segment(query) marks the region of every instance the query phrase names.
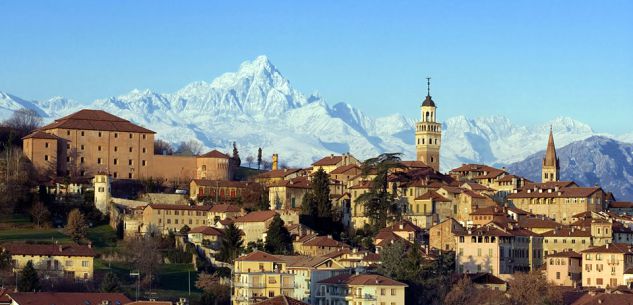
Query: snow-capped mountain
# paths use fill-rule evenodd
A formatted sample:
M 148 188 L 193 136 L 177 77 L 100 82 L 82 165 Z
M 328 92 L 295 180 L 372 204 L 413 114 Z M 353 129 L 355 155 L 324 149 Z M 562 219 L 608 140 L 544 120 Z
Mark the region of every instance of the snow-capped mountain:
M 243 63 L 237 72 L 226 73 L 209 82 L 194 82 L 173 93 L 158 93 L 147 90 L 133 90 L 124 95 L 83 103 L 59 97 L 43 101 L 27 101 L 9 94 L 0 93 L 0 118 L 6 118 L 15 110 L 22 108 L 34 109 L 48 121 L 84 108 L 102 109 L 156 131 L 158 137 L 173 143 L 196 139 L 209 149 L 229 150 L 233 141 L 237 142 L 242 158 L 256 154 L 258 147 L 262 147 L 266 156 L 279 152 L 282 163 L 297 166 L 307 166 L 320 157 L 334 153 L 350 152 L 360 158 L 366 158 L 384 152 L 402 152 L 407 160 L 415 158 L 414 127 L 416 119 L 397 114 L 376 118 L 371 117 L 349 104 L 340 103 L 330 106 L 325 99 L 317 94 L 306 95 L 293 88 L 291 84 L 264 55 Z M 443 141 L 441 155 L 441 166 L 444 172 L 463 163 L 507 164 L 518 161 L 546 147 L 548 127 L 553 126 L 557 145 L 564 145 L 596 134 L 587 125 L 569 118 L 561 118 L 536 126 L 516 126 L 507 118 L 496 116 L 472 119 L 458 116 L 446 120 L 443 125 Z
M 560 161 L 561 173 L 561 180 L 572 180 L 584 186 L 600 185 L 606 191 L 613 192 L 617 200 L 633 200 L 633 144 L 623 143 L 603 136 L 593 136 L 584 140 L 574 142 L 556 150 Z M 522 161 L 507 166 L 508 171 L 524 176 L 532 181 L 540 181 L 542 159 L 545 153 L 544 149 Z

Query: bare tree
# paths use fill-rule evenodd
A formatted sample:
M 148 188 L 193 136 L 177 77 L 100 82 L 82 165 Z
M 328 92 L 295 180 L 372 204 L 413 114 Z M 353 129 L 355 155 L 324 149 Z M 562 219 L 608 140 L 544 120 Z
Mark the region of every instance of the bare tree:
M 249 168 L 251 168 L 251 166 L 254 161 L 254 157 L 252 156 L 248 156 L 246 157 L 246 161 L 247 163 Z
M 175 154 L 179 155 L 183 155 L 194 156 L 199 155 L 202 151 L 203 147 L 201 143 L 195 140 L 188 140 L 190 141 L 182 142 L 179 144 Z
M 155 232 L 150 233 L 149 230 L 147 235 L 129 240 L 125 245 L 127 259 L 141 274 L 144 278 L 144 282 L 149 283 L 153 282 L 157 277 L 158 266 L 162 263 L 162 257 L 159 250 L 160 240 L 160 234 L 154 235 Z
M 154 142 L 154 154 L 157 155 L 172 155 L 174 154 L 174 150 L 171 144 L 165 141 L 160 139 L 156 139 Z
M 33 220 L 38 227 L 40 226 L 50 218 L 50 213 L 49 211 L 43 203 L 38 201 L 33 206 L 30 211 L 31 217 L 32 215 Z
M 24 108 L 15 111 L 11 117 L 4 121 L 2 125 L 12 128 L 19 132 L 20 135 L 23 136 L 27 134 L 40 127 L 42 122 L 42 118 L 33 110 Z
M 558 292 L 558 290 L 548 284 L 547 280 L 541 271 L 532 271 L 528 273 L 517 272 L 513 274 L 513 279 L 509 281 L 509 288 L 508 293 L 513 304 L 520 305 L 532 305 L 549 304 L 554 305 L 563 304 L 562 296 Z

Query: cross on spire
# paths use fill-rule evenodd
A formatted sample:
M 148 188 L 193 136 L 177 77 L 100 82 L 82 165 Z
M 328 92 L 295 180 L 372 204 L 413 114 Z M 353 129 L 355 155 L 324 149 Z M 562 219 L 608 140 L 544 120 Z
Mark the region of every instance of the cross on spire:
M 430 81 L 431 77 L 426 77 L 427 81 L 427 96 L 430 96 Z

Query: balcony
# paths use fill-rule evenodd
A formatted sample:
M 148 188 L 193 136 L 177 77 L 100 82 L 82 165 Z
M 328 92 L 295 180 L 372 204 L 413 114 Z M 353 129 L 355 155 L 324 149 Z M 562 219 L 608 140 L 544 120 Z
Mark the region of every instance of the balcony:
M 607 264 L 610 265 L 619 265 L 620 262 L 618 261 L 620 260 L 610 259 L 608 261 L 607 259 Z

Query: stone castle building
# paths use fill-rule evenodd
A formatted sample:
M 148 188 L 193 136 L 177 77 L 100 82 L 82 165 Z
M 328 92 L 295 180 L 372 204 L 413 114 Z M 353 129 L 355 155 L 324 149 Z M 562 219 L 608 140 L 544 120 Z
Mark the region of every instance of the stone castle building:
M 439 172 L 440 166 L 441 126 L 441 124 L 436 121 L 436 106 L 430 95 L 430 78 L 427 78 L 427 95 L 421 106 L 421 121 L 417 122 L 415 135 L 416 143 L 416 160 L 421 161 L 435 170 Z
M 23 152 L 41 174 L 50 177 L 66 176 L 73 177 L 91 177 L 98 173 L 107 173 L 115 179 L 135 179 L 154 178 L 164 181 L 171 181 L 187 183 L 193 179 L 230 180 L 232 171 L 231 157 L 215 150 L 200 156 L 154 155 L 154 140 L 155 132 L 101 110 L 84 109 L 56 120 L 52 123 L 42 127 L 23 138 Z

